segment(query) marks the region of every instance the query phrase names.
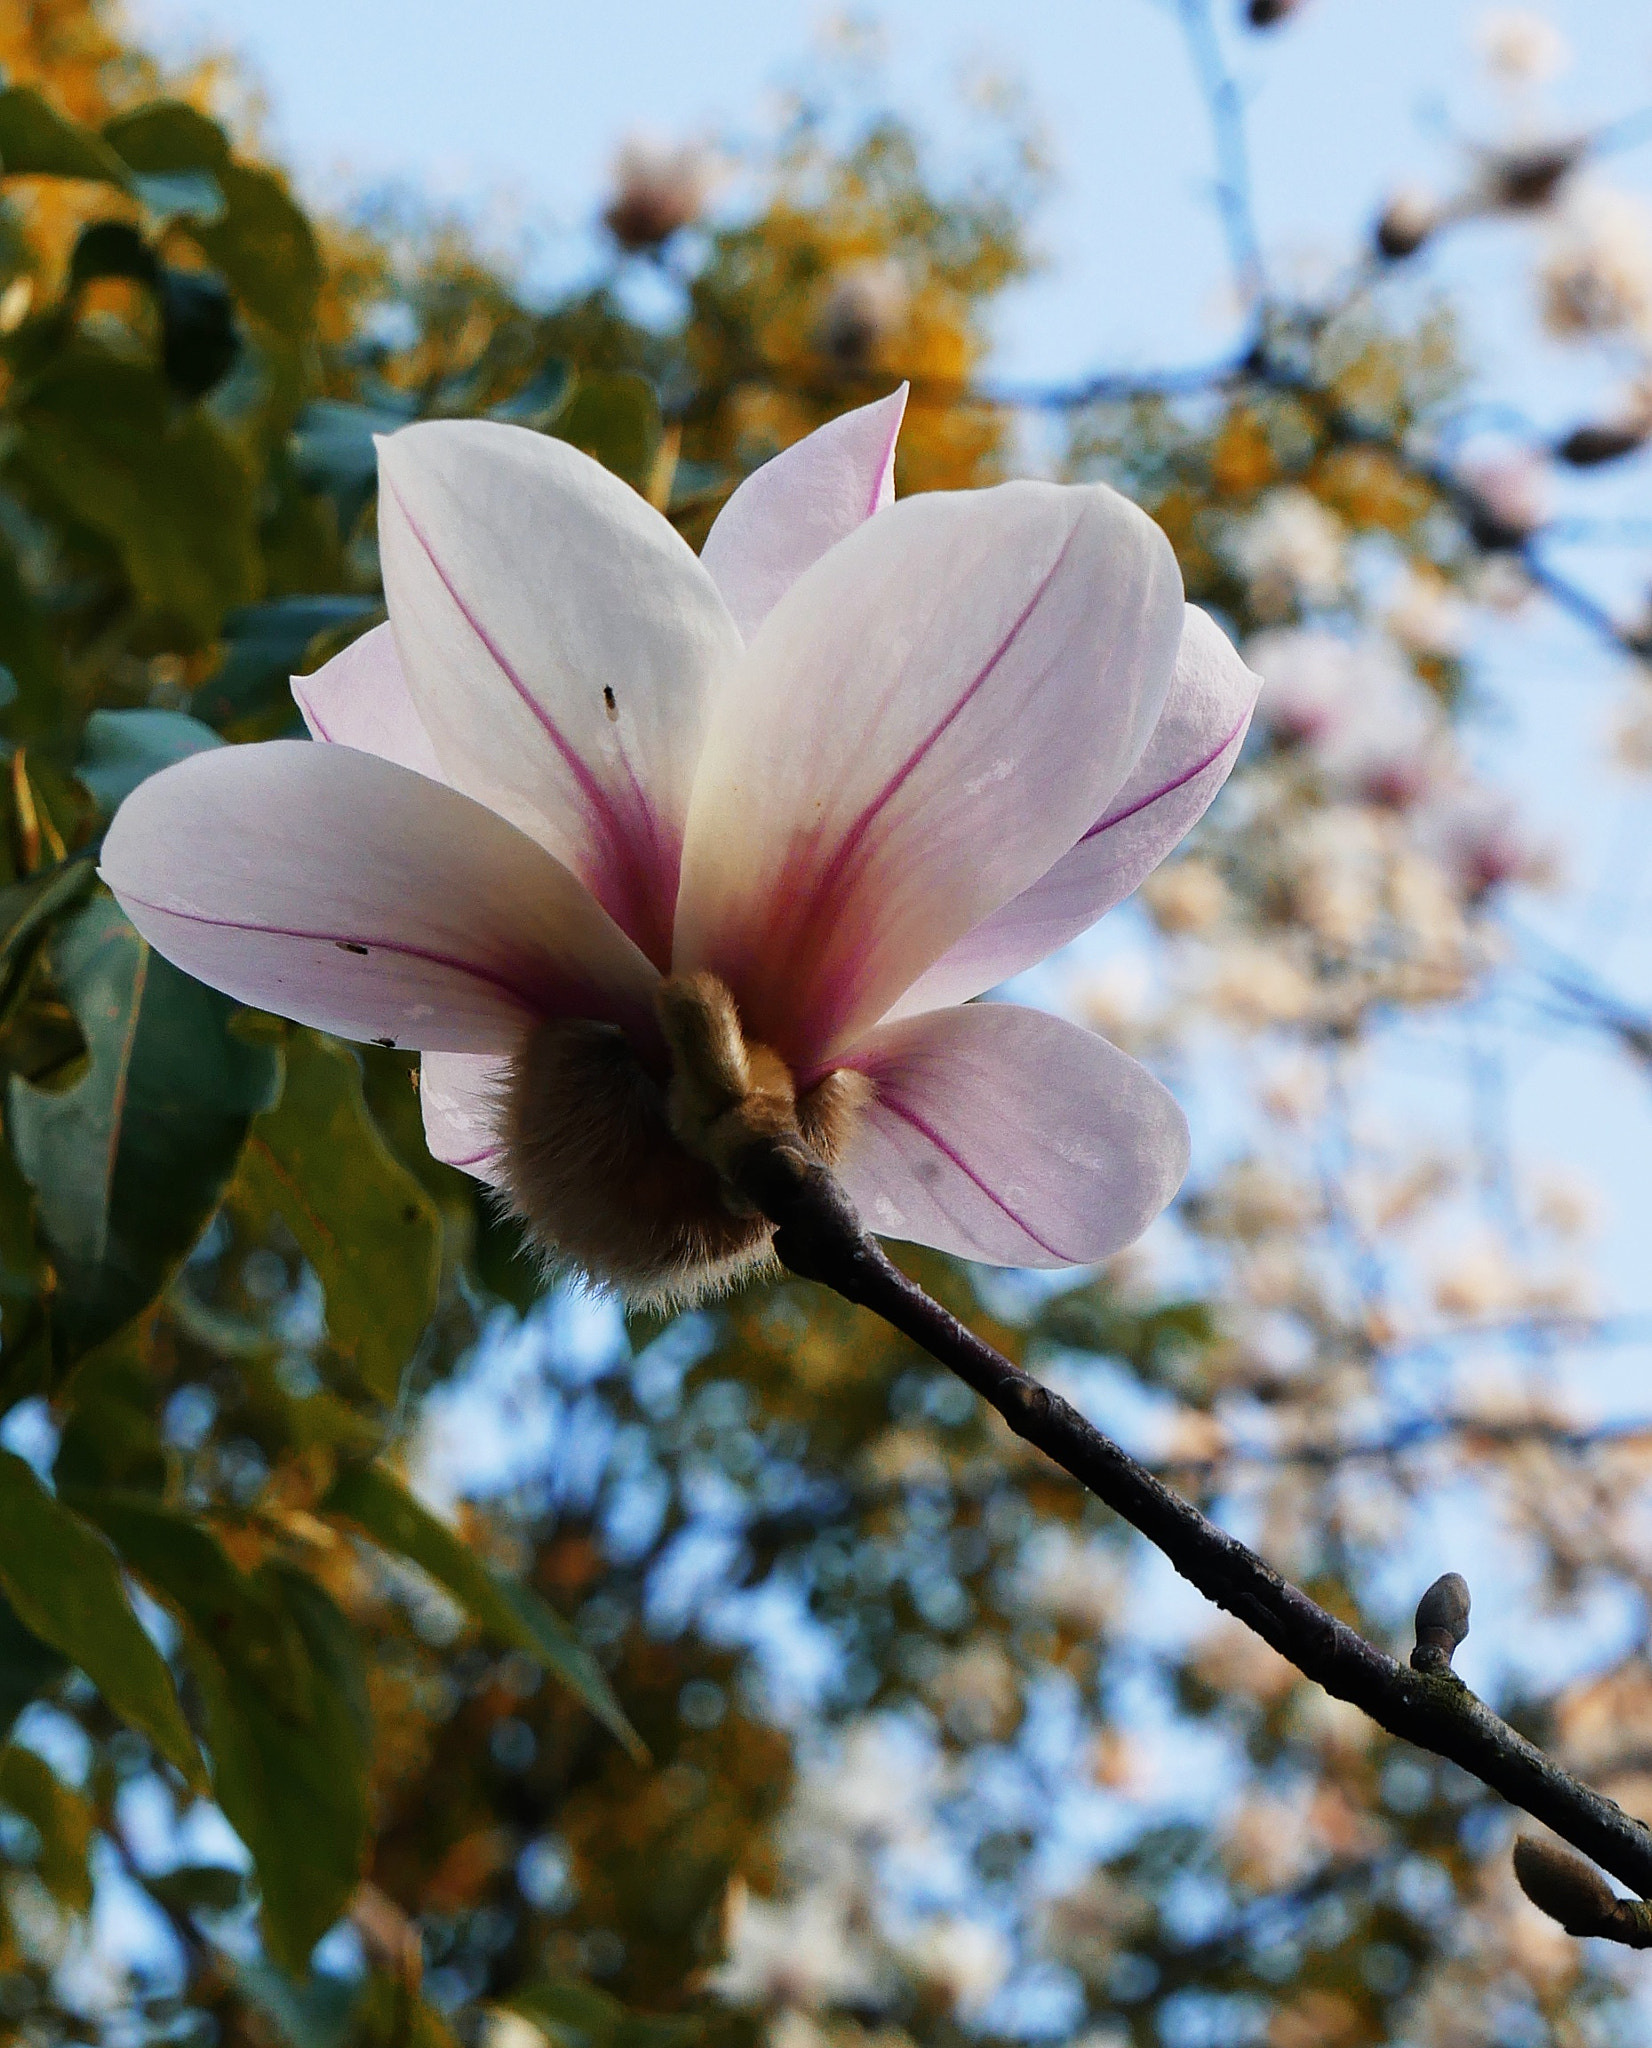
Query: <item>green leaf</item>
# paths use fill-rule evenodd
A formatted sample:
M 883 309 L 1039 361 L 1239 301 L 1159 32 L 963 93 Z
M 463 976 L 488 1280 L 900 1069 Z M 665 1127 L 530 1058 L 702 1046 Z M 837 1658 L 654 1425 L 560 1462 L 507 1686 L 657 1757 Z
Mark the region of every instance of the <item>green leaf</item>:
M 75 773 L 106 815 L 112 815 L 132 790 L 154 773 L 196 753 L 223 744 L 216 732 L 199 720 L 183 712 L 157 708 L 94 711 L 89 717 Z
M 588 373 L 581 377 L 571 399 L 557 414 L 549 431 L 585 451 L 639 491 L 647 486 L 661 438 L 661 414 L 652 384 L 632 371 Z
M 513 1991 L 506 2008 L 528 2019 L 545 2032 L 556 2048 L 686 2048 L 704 2035 L 704 2022 L 693 2016 L 658 2016 L 634 2012 L 608 1993 L 582 1980 L 547 1978 Z
M 0 1407 L 8 1407 L 29 1395 L 47 1391 L 52 1380 L 48 1299 L 51 1269 L 38 1244 L 34 1197 L 9 1151 L 0 1144 Z
M 314 1974 L 299 1980 L 259 1960 L 233 1964 L 238 1990 L 291 2048 L 453 2048 L 454 2038 L 446 2023 L 406 1982 L 375 1971 L 363 1982 Z
M 208 224 L 222 218 L 227 206 L 221 177 L 230 167 L 230 145 L 223 129 L 191 104 L 175 99 L 158 99 L 118 115 L 104 125 L 103 138 L 129 168 L 129 183 L 149 211 L 164 220 L 189 217 Z
M 65 1497 L 114 1541 L 128 1565 L 184 1624 L 184 1652 L 204 1706 L 214 1794 L 253 1857 L 262 1899 L 266 1941 L 284 1965 L 301 1968 L 315 1942 L 339 1916 L 358 1880 L 368 1829 L 366 1777 L 371 1753 L 370 1723 L 357 1643 L 347 1621 L 307 1577 L 278 1564 L 243 1573 L 209 1532 L 143 1494 L 78 1489 Z
M 222 1865 L 183 1865 L 161 1874 L 142 1877 L 144 1888 L 171 1912 L 192 1913 L 202 1911 L 218 1914 L 234 1911 L 242 1904 L 246 1891 L 245 1881 L 240 1871 Z
M 253 479 L 244 455 L 209 413 L 198 407 L 179 408 L 159 374 L 83 339 L 60 352 L 26 389 L 15 413 L 20 433 L 17 458 L 33 479 L 85 527 L 101 536 L 116 550 L 136 599 L 162 627 L 187 645 L 202 646 L 214 639 L 225 611 L 256 597 L 260 578 Z
M 289 1042 L 286 1086 L 279 1108 L 257 1119 L 248 1144 L 239 1185 L 246 1198 L 283 1216 L 323 1286 L 330 1342 L 363 1388 L 383 1403 L 395 1400 L 404 1370 L 435 1312 L 440 1271 L 441 1225 L 435 1206 L 419 1182 L 393 1157 L 366 1109 L 357 1062 L 346 1049 L 309 1033 L 294 1033 Z
M 0 991 L 0 1008 L 9 998 L 17 975 L 30 953 L 34 942 L 52 921 L 86 894 L 95 879 L 95 859 L 85 854 L 0 889 Z
M 230 143 L 223 128 L 189 102 L 163 97 L 119 114 L 103 125 L 102 136 L 132 170 L 151 174 L 184 171 L 221 172 L 230 162 Z
M 564 1684 L 643 1762 L 648 1754 L 620 1706 L 599 1664 L 567 1623 L 526 1586 L 495 1573 L 458 1535 L 417 1501 L 387 1470 L 378 1464 L 342 1467 L 320 1510 L 351 1522 L 382 1549 L 414 1562 L 453 1595 L 483 1630 L 503 1643 L 527 1653 Z
M 244 718 L 256 716 L 279 704 L 291 709 L 290 678 L 302 669 L 309 646 L 322 635 L 336 633 L 383 610 L 377 598 L 349 595 L 290 596 L 231 612 L 223 622 L 224 656 L 216 672 L 195 692 L 194 709 L 199 718 L 220 729 Z
M 105 126 L 104 135 L 139 176 L 133 181 L 147 205 L 193 215 L 189 228 L 198 245 L 231 285 L 244 306 L 283 335 L 297 338 L 311 328 L 322 278 L 322 263 L 312 229 L 275 172 L 234 161 L 224 129 L 184 101 L 161 99 L 117 117 Z
M 198 1786 L 203 1778 L 199 1755 L 183 1715 L 168 1667 L 129 1606 L 114 1554 L 88 1524 L 52 1497 L 22 1459 L 0 1450 L 0 1586 L 25 1627 L 87 1673 L 114 1712 L 150 1737 L 162 1754 Z
M 569 403 L 575 388 L 575 377 L 570 365 L 562 359 L 552 358 L 540 366 L 523 386 L 509 398 L 489 408 L 487 414 L 490 419 L 546 430 Z
M 160 1499 L 169 1478 L 166 1451 L 161 1433 L 152 1363 L 140 1336 L 134 1331 L 121 1340 L 103 1346 L 81 1363 L 68 1388 L 70 1405 L 52 1466 L 52 1480 L 60 1500 L 78 1509 L 79 1489 L 116 1489 Z
M 17 693 L 4 706 L 6 729 L 15 735 L 29 736 L 58 727 L 65 713 L 58 645 L 39 599 L 26 585 L 9 541 L 0 535 L 0 655 Z
M 130 171 L 120 156 L 93 131 L 59 114 L 35 88 L 17 84 L 0 92 L 0 175 L 46 175 L 93 180 L 130 189 Z
M 63 1677 L 69 1669 L 68 1660 L 28 1629 L 7 1602 L 0 1598 L 0 1740 L 8 1737 L 20 1713 L 32 1700 Z
M 154 955 L 110 899 L 101 895 L 58 927 L 51 942 L 51 965 L 88 1045 L 89 1065 L 75 1085 L 54 1094 L 13 1076 L 7 1110 L 13 1153 L 36 1195 L 42 1233 L 55 1255 L 62 1284 L 54 1308 L 54 1333 L 62 1359 L 78 1356 L 121 1328 L 151 1302 L 194 1244 L 222 1195 L 254 1113 L 270 1105 L 279 1086 L 280 1059 L 273 1047 L 250 1044 L 230 1029 L 237 1007 Z
M 361 1999 L 360 1987 L 353 1980 L 316 1974 L 298 1980 L 260 1958 L 237 1959 L 226 1953 L 225 1963 L 233 1975 L 237 1991 L 291 2048 L 351 2048 L 354 2017 Z
M 63 1783 L 43 1759 L 25 1746 L 9 1743 L 0 1753 L 0 1802 L 30 1822 L 38 1833 L 41 1845 L 37 1869 L 48 1891 L 61 1905 L 78 1914 L 88 1911 L 92 1901 L 92 1883 L 87 1861 L 91 1832 L 91 1811 L 86 1801 Z
M 349 2048 L 454 2048 L 454 2036 L 442 2018 L 404 1980 L 378 1972 L 369 1978 L 353 2018 Z
M 348 535 L 375 490 L 377 479 L 377 453 L 373 437 L 394 432 L 415 416 L 409 411 L 323 399 L 306 406 L 295 426 L 289 449 L 297 474 L 310 488 L 324 492 L 336 502 L 340 535 Z
M 153 220 L 163 226 L 177 220 L 209 225 L 222 219 L 228 207 L 220 180 L 205 172 L 186 171 L 148 175 L 134 175 L 130 181 L 131 188 Z
M 69 268 L 69 285 L 72 291 L 96 278 L 120 277 L 153 287 L 158 271 L 158 259 L 138 229 L 126 222 L 103 220 L 86 226 L 76 241 Z
M 140 1492 L 69 1487 L 60 1481 L 60 1499 L 98 1526 L 151 1591 L 186 1618 L 221 1665 L 242 1684 L 264 1690 L 273 1713 L 299 1727 L 311 1724 L 314 1712 L 311 1659 L 278 1587 L 265 1577 L 240 1571 L 212 1533 Z
M 186 400 L 199 400 L 224 381 L 240 357 L 242 342 L 233 301 L 225 281 L 210 271 L 162 266 L 156 282 L 156 295 L 162 319 L 162 368 L 170 388 Z
M 519 1220 L 500 1209 L 488 1191 L 477 1186 L 474 1197 L 474 1237 L 471 1263 L 476 1277 L 485 1288 L 524 1314 L 544 1295 L 548 1283 L 544 1261 L 536 1251 Z
M 369 1836 L 368 1771 L 371 1758 L 371 1725 L 359 1651 L 351 1624 L 308 1578 L 282 1565 L 268 1565 L 252 1576 L 262 1591 L 282 1602 L 307 1654 L 311 1712 L 302 1723 L 283 1714 L 263 1686 L 209 1648 L 199 1624 L 185 1636 L 185 1652 L 205 1709 L 215 1797 L 254 1858 L 261 1898 L 263 1937 L 272 1956 L 287 1969 L 302 1970 L 315 1943 L 340 1917 L 359 1881 Z
M 285 337 L 300 338 L 312 328 L 323 277 L 323 264 L 313 230 L 275 172 L 233 163 L 218 173 L 227 205 L 223 219 L 194 226 L 194 239 L 233 288 L 244 307 Z

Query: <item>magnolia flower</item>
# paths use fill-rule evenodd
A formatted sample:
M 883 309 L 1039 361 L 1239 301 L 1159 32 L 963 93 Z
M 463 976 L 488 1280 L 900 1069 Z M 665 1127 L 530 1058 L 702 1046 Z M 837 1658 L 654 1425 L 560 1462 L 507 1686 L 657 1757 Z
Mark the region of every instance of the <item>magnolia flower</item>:
M 151 778 L 125 802 L 105 843 L 103 874 L 138 929 L 169 959 L 240 1000 L 349 1038 L 421 1050 L 424 1125 L 434 1155 L 496 1186 L 551 1256 L 643 1299 L 687 1298 L 765 1259 L 771 1228 L 730 1190 L 739 1147 L 790 1130 L 831 1159 L 874 1229 L 981 1260 L 1026 1266 L 1095 1261 L 1131 1241 L 1171 1196 L 1186 1169 L 1186 1124 L 1160 1084 L 1113 1046 L 1049 1014 L 969 1000 L 1071 939 L 1136 886 L 1202 813 L 1234 762 L 1257 684 L 1211 621 L 1184 607 L 1174 557 L 1158 528 L 1111 490 L 1030 482 L 892 502 L 892 462 L 905 391 L 835 421 L 759 470 L 729 500 L 698 559 L 644 499 L 567 443 L 491 422 L 418 423 L 380 443 L 379 531 L 389 619 L 294 689 L 313 739 L 211 750 Z
M 1351 641 L 1322 628 L 1292 628 L 1261 633 L 1247 644 L 1247 657 L 1264 679 L 1261 718 L 1279 741 L 1301 748 L 1329 783 L 1369 801 L 1403 807 L 1423 794 L 1435 774 L 1445 726 L 1437 703 L 1390 644 L 1374 637 Z

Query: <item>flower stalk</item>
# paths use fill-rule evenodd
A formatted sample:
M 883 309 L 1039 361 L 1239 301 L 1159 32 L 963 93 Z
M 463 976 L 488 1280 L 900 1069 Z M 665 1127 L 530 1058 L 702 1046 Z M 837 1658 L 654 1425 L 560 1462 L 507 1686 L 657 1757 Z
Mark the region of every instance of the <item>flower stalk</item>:
M 1155 1545 L 1183 1577 L 1331 1695 L 1352 1703 L 1387 1732 L 1459 1766 L 1640 1894 L 1652 1893 L 1652 1830 L 1563 1769 L 1480 1701 L 1450 1668 L 1444 1643 L 1467 1634 L 1467 1586 L 1456 1573 L 1436 1582 L 1419 1608 L 1420 1668 L 1398 1662 L 1281 1576 L 1266 1560 L 1220 1528 L 1083 1417 L 1070 1403 L 989 1346 L 895 1266 L 864 1227 L 839 1182 L 793 1132 L 752 1139 L 729 1163 L 736 1192 L 775 1223 L 774 1252 L 788 1269 L 879 1315 L 960 1378 L 993 1407 L 1016 1435 L 1037 1448 Z M 1640 1912 L 1606 1915 L 1583 1931 L 1621 1940 L 1643 1928 Z

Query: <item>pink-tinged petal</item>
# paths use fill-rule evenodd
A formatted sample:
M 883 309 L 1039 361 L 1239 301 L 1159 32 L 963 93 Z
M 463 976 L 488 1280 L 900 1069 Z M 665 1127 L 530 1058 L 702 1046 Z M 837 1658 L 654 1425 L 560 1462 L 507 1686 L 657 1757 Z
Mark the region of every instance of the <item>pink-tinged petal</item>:
M 292 678 L 291 691 L 312 739 L 366 751 L 438 781 L 445 780 L 432 741 L 412 703 L 389 624 L 383 623 L 358 638 L 310 676 Z
M 1137 767 L 1102 817 L 1048 873 L 962 938 L 902 996 L 892 1015 L 906 1015 L 965 1001 L 1035 964 L 1078 936 L 1132 892 L 1196 824 L 1228 776 L 1242 747 L 1261 683 L 1208 615 L 1189 605 L 1171 689 L 1160 720 Z
M 419 1093 L 426 1139 L 433 1157 L 491 1185 L 499 1181 L 502 1144 L 499 1129 L 500 1110 L 509 1074 L 509 1061 L 499 1057 L 428 1051 L 421 1056 Z
M 424 423 L 380 442 L 380 549 L 391 621 L 409 691 L 448 780 L 512 821 L 567 864 L 656 965 L 666 965 L 686 812 L 712 685 L 739 659 L 740 638 L 709 574 L 665 519 L 629 488 L 576 448 L 526 429 L 476 421 Z
M 893 395 L 838 417 L 767 462 L 737 488 L 720 512 L 704 543 L 700 558 L 715 580 L 742 635 L 749 641 L 774 605 L 813 562 L 872 515 L 893 502 L 895 447 L 909 390 L 904 382 Z
M 384 760 L 343 747 L 285 741 L 204 752 L 146 780 L 123 804 L 105 842 L 101 873 L 138 929 L 169 961 L 242 1001 L 348 1037 L 442 1051 L 509 1052 L 536 1016 L 600 1017 L 647 1036 L 655 972 L 570 873 L 527 836 L 468 797 Z
M 881 1027 L 853 1050 L 850 1063 L 873 1079 L 878 1097 L 855 1131 L 838 1172 L 865 1220 L 874 1231 L 994 1264 L 1049 1267 L 1103 1260 L 1134 1240 L 1177 1192 L 1188 1165 L 1188 1126 L 1175 1100 L 1143 1067 L 1103 1039 L 1047 1014 L 1008 1004 L 978 1004 L 921 1015 Z
M 955 941 L 1048 870 L 1099 816 L 1134 767 L 1162 710 L 1181 632 L 1183 605 L 1175 559 L 1160 530 L 1112 490 L 1020 482 L 980 491 L 912 497 L 892 506 L 823 555 L 775 607 L 715 703 L 690 815 L 673 961 L 679 971 L 710 967 L 733 989 L 747 1029 L 807 1073 L 866 1029 Z

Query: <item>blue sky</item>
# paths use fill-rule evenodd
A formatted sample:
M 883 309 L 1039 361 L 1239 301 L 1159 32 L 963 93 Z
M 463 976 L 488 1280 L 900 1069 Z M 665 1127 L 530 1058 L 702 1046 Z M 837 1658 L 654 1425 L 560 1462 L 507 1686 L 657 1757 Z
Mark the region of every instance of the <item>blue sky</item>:
M 738 135 L 762 126 L 778 86 L 797 74 L 831 16 L 827 8 L 748 0 L 604 0 L 215 0 L 129 0 L 135 24 L 172 55 L 209 45 L 236 51 L 268 95 L 270 140 L 317 197 L 397 179 L 464 203 L 488 198 L 561 235 L 562 256 L 577 262 L 614 143 L 629 129 Z M 1017 294 L 1002 323 L 1000 368 L 1015 375 L 1063 375 L 1101 362 L 1143 364 L 1220 340 L 1223 324 L 1220 251 L 1203 183 L 1209 165 L 1208 130 L 1167 0 L 888 0 L 861 13 L 883 29 L 889 94 L 955 154 L 969 141 L 957 88 L 961 73 L 987 69 L 1018 79 L 1048 132 L 1059 180 L 1037 224 L 1051 270 Z M 1237 30 L 1238 0 L 1215 0 L 1250 99 L 1258 203 L 1272 248 L 1287 258 L 1341 249 L 1394 181 L 1420 173 L 1449 176 L 1452 126 L 1484 127 L 1493 109 L 1471 81 L 1472 32 L 1480 0 L 1308 0 L 1296 21 L 1263 37 Z M 1585 118 L 1652 101 L 1652 16 L 1642 0 L 1557 0 L 1545 10 L 1579 52 L 1554 103 Z

